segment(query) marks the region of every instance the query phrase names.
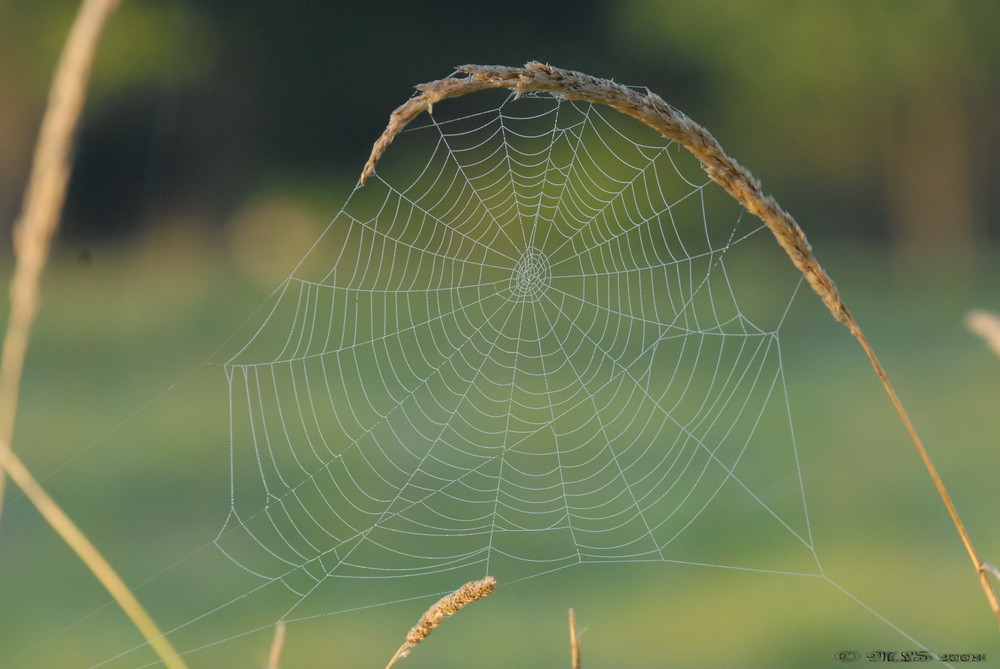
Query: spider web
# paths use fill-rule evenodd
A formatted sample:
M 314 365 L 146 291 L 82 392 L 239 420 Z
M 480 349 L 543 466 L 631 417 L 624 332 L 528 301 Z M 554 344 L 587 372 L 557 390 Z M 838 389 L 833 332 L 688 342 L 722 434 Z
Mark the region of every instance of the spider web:
M 225 366 L 230 385 L 232 490 L 230 515 L 215 542 L 235 563 L 269 583 L 280 582 L 293 593 L 294 605 L 281 617 L 292 619 L 444 591 L 489 572 L 503 584 L 583 563 L 669 561 L 819 575 L 783 378 L 778 328 L 798 284 L 790 275 L 783 291 L 767 290 L 752 277 L 785 273 L 788 262 L 771 253 L 769 234 L 707 179 L 697 162 L 681 148 L 608 109 L 541 96 L 507 97 L 482 111 L 464 100 L 449 101 L 399 137 L 368 184 L 354 192 L 318 241 L 280 288 L 258 330 Z

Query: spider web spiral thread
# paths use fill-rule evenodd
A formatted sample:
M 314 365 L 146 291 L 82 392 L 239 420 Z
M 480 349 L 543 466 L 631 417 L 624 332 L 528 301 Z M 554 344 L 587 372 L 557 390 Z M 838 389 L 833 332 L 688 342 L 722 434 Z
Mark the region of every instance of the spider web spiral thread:
M 588 562 L 663 561 L 715 563 L 742 568 L 817 573 L 782 374 L 778 327 L 796 286 L 776 297 L 733 279 L 729 266 L 762 265 L 775 271 L 754 241 L 764 228 L 745 219 L 685 152 L 658 136 L 589 103 L 559 101 L 547 96 L 511 96 L 486 111 L 469 111 L 457 103 L 402 133 L 394 156 L 427 156 L 416 165 L 387 158 L 366 188 L 357 190 L 279 291 L 261 328 L 226 365 L 231 394 L 232 510 L 215 543 L 238 564 L 267 580 L 278 580 L 296 595 L 295 614 L 304 615 L 306 600 L 322 611 L 388 601 L 385 591 L 361 586 L 391 578 L 392 598 L 441 591 L 449 584 L 491 573 L 502 583 Z M 780 536 L 799 552 L 792 567 L 780 561 L 707 551 L 695 540 L 714 513 L 763 525 L 760 537 Z

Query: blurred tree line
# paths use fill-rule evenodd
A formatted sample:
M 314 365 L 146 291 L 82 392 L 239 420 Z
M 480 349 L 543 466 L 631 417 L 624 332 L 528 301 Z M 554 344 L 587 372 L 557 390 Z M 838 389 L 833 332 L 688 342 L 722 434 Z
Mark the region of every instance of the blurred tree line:
M 961 259 L 996 235 L 999 210 L 1000 77 L 1000 4 L 933 1 L 815 3 L 798 0 L 582 0 L 578 2 L 493 1 L 489 3 L 303 1 L 125 0 L 106 36 L 96 68 L 93 91 L 78 146 L 63 235 L 80 243 L 132 239 L 166 220 L 186 219 L 220 227 L 245 200 L 263 191 L 285 191 L 334 208 L 353 185 L 369 149 L 394 107 L 404 101 L 416 83 L 449 75 L 453 66 L 469 62 L 518 65 L 533 59 L 649 87 L 713 131 L 729 152 L 754 171 L 812 235 L 887 241 L 907 256 Z M 14 220 L 52 68 L 77 3 L 68 0 L 0 0 L 0 208 L 5 222 Z

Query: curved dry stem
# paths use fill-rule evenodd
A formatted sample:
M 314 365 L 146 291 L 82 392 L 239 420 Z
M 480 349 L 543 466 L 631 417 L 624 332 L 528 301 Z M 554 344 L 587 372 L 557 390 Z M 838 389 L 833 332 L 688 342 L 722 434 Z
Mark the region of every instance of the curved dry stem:
M 122 579 L 83 533 L 46 492 L 4 441 L 0 439 L 0 467 L 4 468 L 49 524 L 74 552 L 105 588 L 143 636 L 168 669 L 186 669 L 186 665 Z
M 11 304 L 0 369 L 0 439 L 9 444 L 12 438 L 22 370 L 31 330 L 38 308 L 39 285 L 65 197 L 70 171 L 69 151 L 86 96 L 86 88 L 95 50 L 105 23 L 121 0 L 87 0 L 80 8 L 58 65 L 34 153 L 31 171 L 25 193 L 22 214 L 14 229 L 15 269 L 10 288 Z
M 392 657 L 387 665 L 386 669 L 390 669 L 397 661 L 408 654 L 410 650 L 422 641 L 448 617 L 456 613 L 465 606 L 490 594 L 496 585 L 496 579 L 491 576 L 487 576 L 482 579 L 466 583 L 452 593 L 440 599 L 423 614 L 417 624 L 410 629 L 405 641 Z
M 121 0 L 83 0 L 75 19 L 57 67 L 34 155 L 21 217 L 14 229 L 15 267 L 10 289 L 11 305 L 0 365 L 0 511 L 2 507 L 5 472 L 9 474 L 50 525 L 75 552 L 113 597 L 167 667 L 181 669 L 186 666 L 122 580 L 87 538 L 45 491 L 12 450 L 11 445 L 24 361 L 39 303 L 40 280 L 48 258 L 51 242 L 57 228 L 71 170 L 69 156 L 70 148 L 86 96 L 86 90 L 95 51 L 107 21 Z
M 376 143 L 359 179 L 362 185 L 370 178 L 379 159 L 393 140 L 413 118 L 424 112 L 430 113 L 436 102 L 486 89 L 511 89 L 517 94 L 544 91 L 562 99 L 585 101 L 609 106 L 640 121 L 685 148 L 698 158 L 709 176 L 750 212 L 762 220 L 836 320 L 846 326 L 862 346 L 930 476 L 973 563 L 994 616 L 1000 623 L 1000 603 L 946 488 L 884 370 L 856 320 L 847 308 L 835 285 L 817 261 L 805 235 L 794 219 L 763 191 L 760 183 L 748 170 L 726 154 L 715 138 L 705 129 L 649 91 L 643 92 L 605 79 L 530 61 L 523 67 L 465 65 L 456 71 L 467 76 L 450 78 L 417 85 L 419 93 L 394 111 L 386 129 Z

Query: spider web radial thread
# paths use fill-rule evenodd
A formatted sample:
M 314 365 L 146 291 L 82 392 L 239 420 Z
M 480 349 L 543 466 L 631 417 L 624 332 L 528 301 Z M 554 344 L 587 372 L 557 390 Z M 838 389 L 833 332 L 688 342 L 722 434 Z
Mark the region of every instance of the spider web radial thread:
M 782 570 L 788 566 L 739 557 L 737 552 L 706 553 L 699 541 L 709 517 L 759 523 L 761 537 L 781 536 L 814 562 L 782 375 L 778 327 L 796 284 L 777 296 L 732 278 L 730 266 L 775 268 L 753 240 L 763 231 L 712 185 L 686 152 L 606 109 L 541 96 L 508 97 L 481 112 L 451 101 L 401 135 L 368 185 L 356 191 L 280 290 L 258 331 L 226 365 L 231 391 L 232 508 L 216 543 L 236 563 L 263 578 L 279 581 L 320 612 L 389 601 L 371 579 L 391 579 L 391 599 L 440 592 L 489 572 L 503 583 L 582 563 L 663 560 Z

